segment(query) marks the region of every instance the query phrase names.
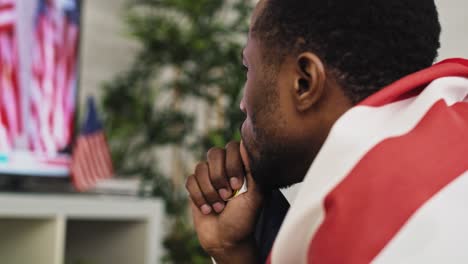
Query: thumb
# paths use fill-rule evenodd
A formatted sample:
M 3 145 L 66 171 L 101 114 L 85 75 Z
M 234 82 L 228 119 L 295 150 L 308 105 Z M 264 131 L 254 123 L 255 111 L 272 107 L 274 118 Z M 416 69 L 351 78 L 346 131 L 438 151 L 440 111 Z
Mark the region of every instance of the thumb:
M 250 163 L 247 152 L 244 145 L 243 141 L 241 141 L 240 144 L 240 152 L 241 158 L 245 168 L 246 172 L 246 173 L 250 173 Z
M 246 176 L 247 189 L 247 193 L 252 195 L 257 196 L 259 195 L 259 191 L 256 183 L 252 175 L 250 164 L 250 161 L 248 156 L 248 152 L 247 152 L 243 142 L 242 140 L 240 143 L 240 153 L 242 161 L 244 165 Z

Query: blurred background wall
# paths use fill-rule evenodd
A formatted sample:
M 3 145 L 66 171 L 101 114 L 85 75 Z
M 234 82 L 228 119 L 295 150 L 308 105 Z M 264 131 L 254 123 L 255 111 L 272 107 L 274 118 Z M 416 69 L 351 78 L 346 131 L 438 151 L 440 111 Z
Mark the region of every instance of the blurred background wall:
M 81 47 L 81 61 L 80 102 L 83 104 L 88 95 L 99 96 L 102 83 L 112 79 L 118 73 L 128 68 L 133 59 L 135 54 L 138 49 L 138 43 L 131 39 L 128 34 L 124 18 L 124 13 L 126 0 L 85 0 L 83 6 L 82 29 L 83 29 Z
M 452 57 L 461 57 L 468 58 L 468 35 L 467 31 L 468 25 L 468 20 L 466 12 L 468 9 L 468 1 L 464 0 L 435 0 L 438 7 L 440 20 L 442 25 L 441 44 L 441 48 L 439 51 L 439 60 Z

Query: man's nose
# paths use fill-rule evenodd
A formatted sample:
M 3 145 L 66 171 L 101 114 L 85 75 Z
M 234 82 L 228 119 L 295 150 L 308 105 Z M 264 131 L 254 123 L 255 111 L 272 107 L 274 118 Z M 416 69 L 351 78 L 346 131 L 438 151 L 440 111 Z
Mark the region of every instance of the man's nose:
M 242 99 L 240 103 L 240 110 L 244 113 L 246 114 L 245 100 L 243 96 Z

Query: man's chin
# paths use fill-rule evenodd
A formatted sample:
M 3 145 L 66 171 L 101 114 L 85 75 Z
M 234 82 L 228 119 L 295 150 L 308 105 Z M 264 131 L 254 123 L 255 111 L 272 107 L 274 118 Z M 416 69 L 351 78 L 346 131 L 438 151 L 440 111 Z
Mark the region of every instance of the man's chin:
M 279 154 L 285 151 L 280 149 L 274 150 L 268 150 L 264 152 L 254 152 L 252 148 L 251 141 L 247 140 L 241 134 L 243 145 L 248 157 L 252 176 L 257 185 L 264 191 L 269 191 L 277 189 L 286 188 L 299 182 L 303 179 L 295 180 L 290 170 L 285 169 L 287 163 L 285 158 Z

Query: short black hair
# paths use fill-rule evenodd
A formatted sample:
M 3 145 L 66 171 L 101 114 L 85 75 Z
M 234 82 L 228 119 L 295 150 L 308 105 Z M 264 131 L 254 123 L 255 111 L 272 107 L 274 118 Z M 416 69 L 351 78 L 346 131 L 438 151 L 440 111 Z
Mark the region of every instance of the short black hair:
M 256 19 L 252 29 L 253 35 L 259 37 L 261 44 L 265 47 L 270 47 L 268 53 L 270 57 L 281 58 L 289 54 L 296 55 L 301 52 L 310 51 L 318 55 L 325 64 L 329 72 L 333 74 L 352 102 L 356 103 L 404 76 L 430 66 L 437 56 L 437 51 L 440 46 L 439 38 L 441 29 L 434 0 L 266 0 L 265 5 Z M 298 40 L 302 40 L 303 44 L 298 46 Z M 273 56 L 271 49 L 275 49 Z

